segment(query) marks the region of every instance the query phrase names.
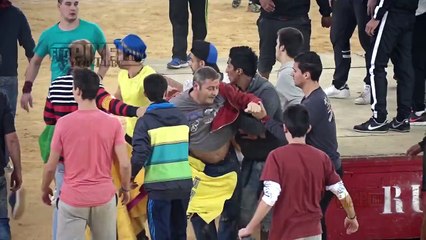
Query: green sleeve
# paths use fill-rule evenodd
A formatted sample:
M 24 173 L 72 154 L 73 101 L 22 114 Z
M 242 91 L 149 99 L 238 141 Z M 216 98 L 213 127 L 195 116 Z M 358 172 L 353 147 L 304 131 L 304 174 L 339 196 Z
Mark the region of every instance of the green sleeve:
M 100 51 L 105 47 L 106 43 L 106 38 L 103 32 L 100 27 L 96 24 L 94 24 L 95 28 L 95 41 L 94 46 L 97 51 Z
M 41 35 L 37 44 L 34 50 L 34 53 L 40 57 L 43 58 L 49 53 L 48 33 L 47 31 L 44 31 Z

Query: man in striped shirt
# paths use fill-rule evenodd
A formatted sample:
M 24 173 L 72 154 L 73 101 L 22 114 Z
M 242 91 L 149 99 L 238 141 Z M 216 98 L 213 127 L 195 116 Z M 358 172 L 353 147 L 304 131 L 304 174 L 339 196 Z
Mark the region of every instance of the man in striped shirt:
M 57 77 L 51 84 L 45 106 L 44 113 L 44 120 L 47 126 L 40 138 L 40 150 L 42 154 L 43 160 L 47 161 L 50 151 L 50 140 L 53 134 L 54 125 L 55 125 L 58 119 L 77 110 L 78 106 L 73 95 L 73 77 L 71 73 L 72 69 L 79 68 L 89 68 L 95 59 L 95 52 L 91 43 L 87 40 L 78 40 L 71 43 L 69 47 L 70 56 L 71 70 L 68 75 Z M 128 105 L 121 101 L 112 97 L 104 88 L 102 84 L 101 84 L 96 97 L 96 103 L 98 108 L 102 110 L 116 115 L 134 117 L 143 115 L 145 108 L 140 108 Z M 64 169 L 62 158 L 57 167 L 57 171 L 55 175 L 56 190 L 55 195 L 56 199 L 59 195 L 63 181 Z M 55 208 L 53 223 L 54 234 L 56 232 L 57 222 L 57 213 Z

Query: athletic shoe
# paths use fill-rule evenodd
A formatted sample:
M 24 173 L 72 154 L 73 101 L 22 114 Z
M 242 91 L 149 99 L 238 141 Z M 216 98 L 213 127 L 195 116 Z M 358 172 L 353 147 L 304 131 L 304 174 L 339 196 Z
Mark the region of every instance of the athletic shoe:
M 255 13 L 259 13 L 261 8 L 260 5 L 256 4 L 251 1 L 249 1 L 248 7 L 248 11 L 251 12 Z
M 172 61 L 167 64 L 167 68 L 170 69 L 178 69 L 188 67 L 189 65 L 187 61 L 176 58 L 173 58 Z
M 422 126 L 426 125 L 426 112 L 423 111 L 423 113 L 419 115 L 418 115 L 414 112 L 411 113 L 410 118 L 410 125 L 417 126 Z
M 355 99 L 354 103 L 357 105 L 367 105 L 371 104 L 371 98 L 370 85 L 364 85 L 364 89 L 360 96 Z
M 24 211 L 25 207 L 25 190 L 21 187 L 20 189 L 15 192 L 10 192 L 9 199 L 8 197 L 9 204 L 11 207 L 11 215 L 13 219 L 19 219 L 22 215 Z
M 241 2 L 241 0 L 233 0 L 232 3 L 232 7 L 234 8 L 238 8 L 240 6 Z
M 373 117 L 367 121 L 359 125 L 355 125 L 354 127 L 354 131 L 358 132 L 369 133 L 384 133 L 388 132 L 389 128 L 388 122 L 385 119 L 385 121 L 381 123 L 377 122 Z
M 409 132 L 410 130 L 410 124 L 409 119 L 404 119 L 404 120 L 400 122 L 395 118 L 393 118 L 393 119 L 389 124 L 389 130 L 399 132 Z
M 343 99 L 348 98 L 350 97 L 350 93 L 349 88 L 347 84 L 345 84 L 342 88 L 338 89 L 333 85 L 325 89 L 324 91 L 329 98 L 334 98 Z

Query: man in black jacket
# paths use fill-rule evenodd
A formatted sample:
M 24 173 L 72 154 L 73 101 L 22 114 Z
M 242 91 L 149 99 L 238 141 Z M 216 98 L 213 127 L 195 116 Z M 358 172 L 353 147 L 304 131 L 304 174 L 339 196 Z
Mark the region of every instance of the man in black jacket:
M 260 16 L 257 23 L 260 41 L 259 43 L 260 55 L 258 67 L 258 71 L 263 77 L 268 78 L 276 59 L 275 58 L 275 49 L 277 33 L 279 29 L 287 27 L 292 27 L 301 31 L 304 37 L 304 47 L 303 51 L 309 51 L 310 47 L 311 23 L 308 14 L 310 7 L 310 0 L 256 0 L 262 7 Z M 317 0 L 317 2 L 320 7 L 320 12 L 323 17 L 321 21 L 322 26 L 327 28 L 331 26 L 331 8 L 328 0 Z
M 18 54 L 17 41 L 25 50 L 25 54 L 29 61 L 33 56 L 33 51 L 35 44 L 31 34 L 31 29 L 25 16 L 21 10 L 10 3 L 10 1 L 4 0 L 0 0 L 0 22 L 9 24 L 3 24 L 0 28 L 0 91 L 4 92 L 8 98 L 10 103 L 13 115 L 16 115 L 16 110 L 18 91 L 18 79 L 17 77 L 18 59 L 17 52 Z
M 389 130 L 401 132 L 410 132 L 410 124 L 409 120 L 411 109 L 413 89 L 415 80 L 412 61 L 412 38 L 415 20 L 415 14 L 418 4 L 418 0 L 380 0 L 376 7 L 372 18 L 367 24 L 365 29 L 368 35 L 373 38 L 367 57 L 371 84 L 371 108 L 373 112 L 373 116 L 364 123 L 354 126 L 354 130 L 358 132 L 371 132 L 384 133 Z M 397 83 L 397 115 L 389 124 L 387 120 L 387 108 L 386 104 L 387 88 L 387 82 L 385 69 L 391 56 L 394 64 L 394 71 L 398 78 Z
M 236 140 L 244 157 L 241 170 L 241 181 L 242 185 L 240 215 L 240 219 L 239 223 L 240 227 L 246 226 L 254 215 L 255 208 L 260 196 L 262 185 L 259 180 L 267 157 L 270 151 L 280 146 L 280 142 L 271 133 L 267 132 L 262 122 L 254 118 L 248 114 L 241 113 L 237 121 L 237 125 L 241 131 L 236 135 Z M 256 73 L 257 56 L 250 47 L 243 46 L 231 48 L 229 56 L 228 65 L 226 71 L 232 84 L 236 85 L 239 89 L 245 92 L 251 93 L 260 98 L 269 116 L 278 121 L 282 121 L 281 103 L 277 93 L 273 85 L 268 81 Z M 262 223 L 261 234 L 261 239 L 267 239 L 271 221 L 271 214 L 269 214 Z

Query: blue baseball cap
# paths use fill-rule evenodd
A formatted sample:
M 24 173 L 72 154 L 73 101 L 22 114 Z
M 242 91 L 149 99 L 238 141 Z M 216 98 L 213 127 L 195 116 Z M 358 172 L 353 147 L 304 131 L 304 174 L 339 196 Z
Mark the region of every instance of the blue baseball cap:
M 218 56 L 218 52 L 215 46 L 211 43 L 206 41 L 200 40 L 195 40 L 193 43 L 192 47 L 191 52 L 194 56 L 206 62 L 206 66 L 209 66 L 213 68 L 218 72 L 220 72 L 220 71 L 217 65 Z
M 130 34 L 121 39 L 116 39 L 114 40 L 114 44 L 118 50 L 120 50 L 129 55 L 133 56 L 137 58 L 145 59 L 147 56 L 146 51 L 147 47 L 143 40 L 138 36 L 134 34 Z

